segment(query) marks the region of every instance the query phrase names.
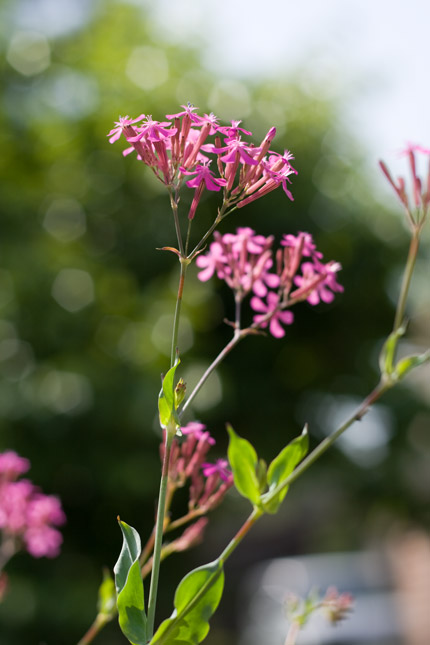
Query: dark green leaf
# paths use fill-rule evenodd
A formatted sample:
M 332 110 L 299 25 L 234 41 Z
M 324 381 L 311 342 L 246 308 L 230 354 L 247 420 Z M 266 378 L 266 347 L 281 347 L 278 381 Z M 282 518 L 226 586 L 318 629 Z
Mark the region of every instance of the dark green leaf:
M 220 601 L 223 592 L 224 578 L 222 563 L 218 560 L 193 570 L 185 576 L 176 590 L 174 601 L 174 611 L 171 617 L 163 622 L 158 629 L 149 645 L 157 644 L 180 645 L 196 645 L 204 640 L 209 630 L 209 620 L 215 611 Z
M 253 505 L 257 505 L 260 500 L 260 483 L 257 473 L 258 459 L 256 451 L 250 443 L 236 434 L 231 426 L 227 426 L 230 437 L 228 452 L 228 458 L 233 473 L 235 486 L 239 493 L 250 501 Z
M 146 645 L 146 618 L 144 602 L 144 592 L 139 561 L 141 550 L 141 544 L 139 535 L 135 529 L 124 522 L 119 521 L 123 536 L 123 544 L 119 558 L 114 568 L 117 597 L 117 605 L 121 630 L 133 645 Z
M 272 491 L 292 473 L 294 469 L 307 453 L 309 443 L 306 425 L 301 435 L 290 442 L 269 465 L 267 476 L 267 482 L 269 489 L 267 493 L 261 497 L 265 510 L 270 513 L 276 513 L 288 490 L 288 485 L 274 496 L 270 495 Z

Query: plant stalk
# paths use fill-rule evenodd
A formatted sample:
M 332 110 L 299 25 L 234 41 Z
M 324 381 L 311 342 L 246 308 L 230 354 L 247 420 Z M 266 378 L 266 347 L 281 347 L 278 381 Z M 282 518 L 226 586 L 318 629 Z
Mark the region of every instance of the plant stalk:
M 185 280 L 186 272 L 189 261 L 181 256 L 180 261 L 180 274 L 174 319 L 172 335 L 172 339 L 170 363 L 170 368 L 175 364 L 177 347 L 178 345 L 179 325 Z
M 402 325 L 403 321 L 407 297 L 416 261 L 419 248 L 419 243 L 420 231 L 418 228 L 414 228 L 411 240 L 406 264 L 403 276 L 401 288 L 396 310 L 393 331 L 395 331 Z
M 153 563 L 148 603 L 147 631 L 148 637 L 148 642 L 152 638 L 154 627 L 155 613 L 158 585 L 161 553 L 164 523 L 168 477 L 168 471 L 170 459 L 171 448 L 174 435 L 167 430 L 166 433 L 165 446 L 158 504 L 153 557 Z
M 185 402 L 178 414 L 180 419 L 184 413 L 202 387 L 212 373 L 216 368 L 240 341 L 244 337 L 247 335 L 247 330 L 240 330 L 236 329 L 234 333 L 233 337 L 227 345 L 221 351 L 204 373 Z

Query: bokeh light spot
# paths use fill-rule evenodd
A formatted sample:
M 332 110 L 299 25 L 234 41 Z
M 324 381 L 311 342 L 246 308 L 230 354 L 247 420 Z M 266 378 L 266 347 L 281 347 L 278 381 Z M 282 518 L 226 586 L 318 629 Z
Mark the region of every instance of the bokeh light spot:
M 45 35 L 35 31 L 18 31 L 13 34 L 7 52 L 7 60 L 12 67 L 21 74 L 25 76 L 32 76 L 43 72 L 50 64 L 50 47 Z
M 142 46 L 134 49 L 130 55 L 126 67 L 126 73 L 129 79 L 136 85 L 142 89 L 148 91 L 160 86 L 168 80 L 169 76 L 169 68 L 167 59 L 165 54 L 161 49 L 149 46 Z
M 49 206 L 46 211 L 43 223 L 44 228 L 54 237 L 61 242 L 70 242 L 82 236 L 86 230 L 86 218 L 84 210 L 78 201 L 71 198 L 64 197 L 62 198 L 54 199 Z
M 94 283 L 89 273 L 80 269 L 66 268 L 60 271 L 54 281 L 52 289 L 52 295 L 59 305 L 68 311 L 74 313 L 84 308 L 93 302 L 94 298 Z
M 93 398 L 91 386 L 87 378 L 80 374 L 70 372 L 55 370 L 50 370 L 43 379 L 40 385 L 39 393 L 39 397 L 42 403 L 55 412 L 69 414 L 74 414 L 82 412 L 86 410 L 91 406 Z

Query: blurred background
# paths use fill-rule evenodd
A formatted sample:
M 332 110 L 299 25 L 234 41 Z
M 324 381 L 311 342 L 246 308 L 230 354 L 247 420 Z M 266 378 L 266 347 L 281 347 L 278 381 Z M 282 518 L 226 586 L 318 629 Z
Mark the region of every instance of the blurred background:
M 408 248 L 408 234 L 399 209 L 375 164 L 378 156 L 405 172 L 397 153 L 409 140 L 429 146 L 426 34 L 430 10 L 425 2 L 372 3 L 310 2 L 217 2 L 46 0 L 3 0 L 0 9 L 1 83 L 0 450 L 12 449 L 31 460 L 30 478 L 46 492 L 60 496 L 67 515 L 62 552 L 56 560 L 35 560 L 23 552 L 7 566 L 11 589 L 0 607 L 0 645 L 75 644 L 93 620 L 103 565 L 112 568 L 122 545 L 116 515 L 136 527 L 144 539 L 152 529 L 159 474 L 156 402 L 161 373 L 168 365 L 178 269 L 176 258 L 154 249 L 176 243 L 166 195 L 143 165 L 121 155 L 122 144 L 109 145 L 106 135 L 119 115 L 151 114 L 159 121 L 188 101 L 228 122 L 240 118 L 258 142 L 272 125 L 277 127 L 276 150 L 291 149 L 295 153 L 294 204 L 280 190 L 234 214 L 221 224 L 222 233 L 246 225 L 265 235 L 310 231 L 326 259 L 340 261 L 345 292 L 330 305 L 300 307 L 285 339 L 249 338 L 227 359 L 196 400 L 189 420 L 200 419 L 216 438 L 215 457 L 226 454 L 226 421 L 251 441 L 268 461 L 309 422 L 312 445 L 342 421 L 374 386 L 378 378 L 377 359 L 384 337 L 391 330 L 399 281 Z M 377 562 L 388 561 L 380 582 L 392 590 L 401 553 L 415 538 L 422 546 L 419 563 L 429 564 L 427 538 L 430 521 L 430 373 L 423 367 L 379 404 L 292 488 L 280 513 L 261 522 L 227 564 L 227 589 L 206 642 L 213 645 L 254 644 L 247 631 L 263 586 L 261 564 L 270 559 L 353 552 L 382 554 Z M 229 339 L 231 331 L 222 321 L 234 311 L 231 294 L 216 282 L 200 284 L 193 268 L 186 289 L 180 341 L 184 378 L 191 385 Z M 160 619 L 171 613 L 173 590 L 187 570 L 215 558 L 249 513 L 246 502 L 232 493 L 213 514 L 205 543 L 180 557 L 173 556 L 161 575 Z M 429 230 L 427 226 L 408 307 L 410 322 L 406 351 L 420 351 L 429 345 Z M 408 636 L 400 617 L 396 635 L 345 636 L 343 643 L 426 643 Z M 203 200 L 196 219 L 203 233 L 212 221 L 217 195 Z M 125 642 L 114 620 L 95 641 L 109 645 Z M 317 584 L 337 583 L 346 561 L 331 560 L 333 576 L 315 574 Z M 352 574 L 338 584 L 361 588 L 354 577 L 358 560 L 351 559 Z M 281 633 L 260 639 L 269 645 L 283 642 Z

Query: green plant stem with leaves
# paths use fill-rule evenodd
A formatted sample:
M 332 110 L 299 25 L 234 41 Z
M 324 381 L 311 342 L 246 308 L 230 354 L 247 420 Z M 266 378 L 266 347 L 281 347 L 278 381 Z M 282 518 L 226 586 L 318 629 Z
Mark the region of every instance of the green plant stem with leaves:
M 223 565 L 255 524 L 267 512 L 276 512 L 288 489 L 314 462 L 318 460 L 353 423 L 362 419 L 370 408 L 385 392 L 393 387 L 412 369 L 430 359 L 430 353 L 405 358 L 395 362 L 398 342 L 404 332 L 403 323 L 406 303 L 418 252 L 420 235 L 424 219 L 412 227 L 412 236 L 395 315 L 393 329 L 382 350 L 380 359 L 381 377 L 378 384 L 348 419 L 317 445 L 306 457 L 301 453 L 298 462 L 289 455 L 290 465 L 281 456 L 292 444 L 282 451 L 270 466 L 267 475 L 270 490 L 260 492 L 256 476 L 257 456 L 252 446 L 231 431 L 230 446 L 236 441 L 244 442 L 238 452 L 238 464 L 243 457 L 243 449 L 249 452 L 248 472 L 239 474 L 230 458 L 233 471 L 239 482 L 236 487 L 253 505 L 252 512 L 215 562 L 195 570 L 186 576 L 179 586 L 175 598 L 175 613 L 163 623 L 154 635 L 154 622 L 159 572 L 163 549 L 162 541 L 165 528 L 165 520 L 168 473 L 171 446 L 180 419 L 211 374 L 239 342 L 245 337 L 259 332 L 254 324 L 242 330 L 240 326 L 241 297 L 236 297 L 234 331 L 233 337 L 221 351 L 203 375 L 180 409 L 175 408 L 173 401 L 173 379 L 177 363 L 177 345 L 186 269 L 220 221 L 230 212 L 227 207 L 220 210 L 214 223 L 207 233 L 188 256 L 182 243 L 177 214 L 177 200 L 171 196 L 172 205 L 180 252 L 180 277 L 172 336 L 171 370 L 172 374 L 169 381 L 172 392 L 172 397 L 168 404 L 171 408 L 166 437 L 155 532 L 148 542 L 144 559 L 150 554 L 153 541 L 154 549 L 151 565 L 152 572 L 149 596 L 147 626 L 144 643 L 175 644 L 177 630 L 185 625 L 196 642 L 202 642 L 200 636 L 209 629 L 207 616 L 203 619 L 198 618 L 198 609 L 210 595 L 214 596 L 210 614 L 215 611 L 222 589 Z M 114 614 L 100 614 L 78 645 L 88 645 Z M 286 643 L 294 643 L 296 638 L 296 628 L 292 624 Z M 186 515 L 170 527 L 175 528 L 190 518 Z M 189 222 L 186 247 L 188 248 L 190 229 Z M 194 584 L 198 577 L 202 584 Z M 196 617 L 193 624 L 190 616 Z
M 389 369 L 382 370 L 381 380 L 371 393 L 366 397 L 354 413 L 340 426 L 316 446 L 314 450 L 285 478 L 281 481 L 270 491 L 264 495 L 264 502 L 267 506 L 272 502 L 295 481 L 317 460 L 323 455 L 344 432 L 355 422 L 361 420 L 369 409 L 386 391 L 392 387 L 411 369 L 415 366 L 415 362 L 411 361 L 404 373 L 397 373 L 393 363 L 402 324 L 409 289 L 418 251 L 420 230 L 414 229 L 396 311 L 394 323 L 394 332 L 391 336 L 392 340 L 390 354 L 391 365 L 384 365 Z M 250 329 L 240 330 L 240 302 L 236 301 L 236 317 L 234 334 L 232 339 L 220 353 L 203 375 L 184 405 L 180 413 L 182 415 L 210 375 L 242 338 L 250 333 Z M 218 559 L 221 566 L 234 551 L 248 532 L 264 513 L 262 507 L 254 506 L 253 511 L 234 537 L 224 550 Z M 216 581 L 219 575 L 217 571 L 210 576 L 189 605 L 187 612 L 182 612 L 182 618 L 193 609 Z M 419 363 L 429 359 L 426 355 L 421 357 Z M 163 638 L 160 642 L 167 642 Z

